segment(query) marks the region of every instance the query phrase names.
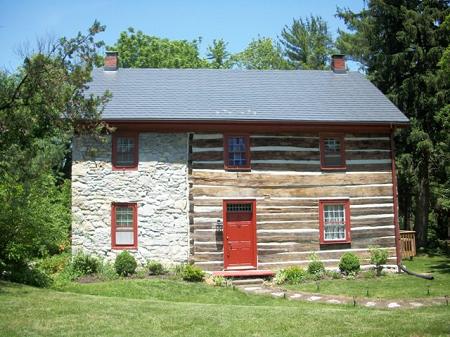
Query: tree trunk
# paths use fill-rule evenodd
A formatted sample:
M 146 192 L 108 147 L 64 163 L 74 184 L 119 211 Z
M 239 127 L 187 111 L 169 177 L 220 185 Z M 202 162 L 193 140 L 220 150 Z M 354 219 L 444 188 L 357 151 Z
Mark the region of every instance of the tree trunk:
M 428 170 L 428 158 L 423 158 L 423 162 L 419 166 L 418 178 L 419 180 L 418 193 L 416 202 L 415 223 L 414 229 L 416 232 L 416 244 L 418 248 L 422 247 L 426 247 L 427 243 L 428 225 L 428 217 L 430 209 L 429 202 L 430 204 L 430 188 Z

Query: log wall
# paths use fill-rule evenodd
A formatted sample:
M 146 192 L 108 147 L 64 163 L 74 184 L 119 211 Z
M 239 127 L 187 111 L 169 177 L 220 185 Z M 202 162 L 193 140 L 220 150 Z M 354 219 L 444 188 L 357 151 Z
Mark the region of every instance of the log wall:
M 224 170 L 223 153 L 223 136 L 219 134 L 190 134 L 189 146 L 190 258 L 204 270 L 219 270 L 223 268 L 223 242 L 222 233 L 216 231 L 217 219 L 222 220 L 222 199 L 256 199 L 257 225 L 258 268 L 278 269 L 291 265 L 307 265 L 309 255 L 314 251 L 327 266 L 336 266 L 342 253 L 350 251 L 360 256 L 363 263 L 368 263 L 368 246 L 378 245 L 389 249 L 391 262 L 395 264 L 395 242 L 390 143 L 389 134 L 345 134 L 345 143 L 347 170 L 338 172 L 321 172 L 320 163 L 319 134 L 290 134 L 274 135 L 255 134 L 250 136 L 252 172 L 228 172 Z M 350 198 L 352 243 L 346 244 L 320 245 L 318 204 L 320 199 Z

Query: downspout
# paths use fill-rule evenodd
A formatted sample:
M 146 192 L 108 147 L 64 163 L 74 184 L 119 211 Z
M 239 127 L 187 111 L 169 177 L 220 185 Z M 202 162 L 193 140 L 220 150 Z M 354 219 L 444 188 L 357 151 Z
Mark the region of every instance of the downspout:
M 401 268 L 402 261 L 401 256 L 401 247 L 400 232 L 398 214 L 398 195 L 397 182 L 395 160 L 395 150 L 394 137 L 395 127 L 391 127 L 390 141 L 391 145 L 391 161 L 392 181 L 393 197 L 394 219 L 395 236 L 396 250 L 396 263 L 398 267 L 398 272 L 400 272 Z

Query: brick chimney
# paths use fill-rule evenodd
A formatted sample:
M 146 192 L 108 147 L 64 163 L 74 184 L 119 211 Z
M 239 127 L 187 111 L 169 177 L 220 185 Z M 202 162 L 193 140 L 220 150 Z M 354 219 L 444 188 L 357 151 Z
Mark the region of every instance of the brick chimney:
M 331 56 L 331 69 L 336 73 L 346 73 L 346 68 L 345 55 L 341 54 L 335 54 Z
M 104 61 L 104 71 L 117 71 L 118 69 L 118 52 L 116 51 L 106 51 L 106 55 Z

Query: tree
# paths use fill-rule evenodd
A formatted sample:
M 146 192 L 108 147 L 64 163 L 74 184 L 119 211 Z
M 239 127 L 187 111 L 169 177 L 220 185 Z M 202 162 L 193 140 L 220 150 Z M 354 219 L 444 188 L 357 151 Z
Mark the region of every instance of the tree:
M 110 46 L 106 49 L 119 51 L 119 66 L 125 68 L 208 68 L 208 62 L 199 56 L 198 41 L 172 40 L 147 35 L 140 31 L 135 32 L 134 28 L 128 28 L 128 30 L 121 33 L 118 40 L 113 46 Z
M 274 42 L 271 38 L 261 37 L 252 41 L 245 50 L 232 56 L 232 60 L 233 64 L 240 68 L 249 69 L 267 70 L 272 69 L 289 69 L 291 68 L 288 62 L 283 58 L 280 46 Z
M 315 16 L 311 15 L 310 18 L 302 19 L 294 19 L 291 26 L 285 26 L 282 31 L 280 40 L 285 49 L 285 54 L 296 69 L 318 69 L 322 70 L 327 68 L 327 63 L 334 51 L 333 46 L 333 41 L 326 22 L 319 16 Z
M 444 75 L 444 70 L 440 61 L 445 63 L 445 52 L 450 40 L 450 31 L 444 20 L 449 14 L 449 5 L 447 1 L 440 0 L 420 1 L 372 0 L 359 14 L 346 9 L 338 9 L 338 16 L 345 21 L 351 32 L 341 32 L 338 42 L 341 51 L 351 56 L 365 65 L 368 77 L 411 119 L 411 127 L 402 131 L 397 134 L 397 157 L 399 181 L 399 195 L 400 215 L 406 224 L 413 219 L 419 247 L 426 246 L 431 235 L 429 228 L 441 236 L 446 231 L 437 227 L 447 226 L 448 216 L 448 181 L 450 177 L 450 164 L 448 152 L 448 108 L 450 83 L 449 77 Z
M 207 58 L 212 61 L 210 64 L 212 68 L 220 69 L 225 68 L 230 68 L 231 64 L 229 61 L 231 55 L 226 49 L 228 44 L 222 39 L 217 40 L 213 39 L 213 45 L 208 47 L 207 52 Z
M 80 33 L 73 39 L 62 38 L 58 41 L 40 45 L 37 51 L 27 57 L 18 71 L 11 74 L 0 71 L 0 232 L 0 271 L 12 265 L 22 265 L 31 259 L 57 250 L 67 242 L 70 225 L 70 182 L 65 180 L 61 173 L 61 168 L 66 154 L 70 152 L 70 141 L 74 132 L 98 133 L 105 127 L 100 120 L 101 108 L 110 96 L 106 93 L 102 97 L 85 96 L 86 83 L 90 80 L 91 73 L 97 50 L 103 44 L 94 40 L 95 35 L 106 28 L 96 21 L 85 36 Z

